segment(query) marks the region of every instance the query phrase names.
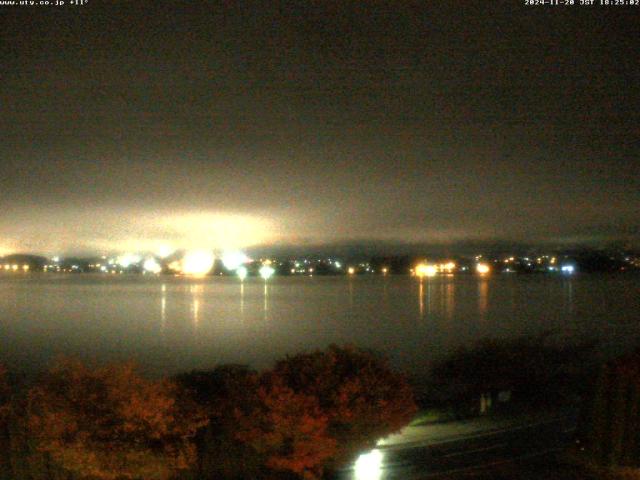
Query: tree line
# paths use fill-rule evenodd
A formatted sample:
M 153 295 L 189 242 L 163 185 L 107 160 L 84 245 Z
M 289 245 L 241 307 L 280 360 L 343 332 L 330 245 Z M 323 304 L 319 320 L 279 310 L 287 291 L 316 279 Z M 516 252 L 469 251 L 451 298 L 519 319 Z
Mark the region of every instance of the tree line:
M 277 362 L 273 368 L 260 372 L 239 365 L 224 365 L 208 371 L 195 371 L 170 378 L 148 379 L 141 375 L 134 364 L 126 363 L 92 367 L 74 359 L 59 359 L 27 389 L 11 389 L 7 369 L 0 369 L 0 476 L 7 479 L 59 480 L 94 479 L 143 479 L 147 480 L 229 478 L 283 479 L 288 478 L 316 479 L 352 460 L 357 453 L 374 446 L 377 439 L 400 429 L 410 421 L 416 410 L 412 390 L 403 375 L 392 370 L 385 358 L 357 348 L 332 346 L 325 350 L 289 356 Z

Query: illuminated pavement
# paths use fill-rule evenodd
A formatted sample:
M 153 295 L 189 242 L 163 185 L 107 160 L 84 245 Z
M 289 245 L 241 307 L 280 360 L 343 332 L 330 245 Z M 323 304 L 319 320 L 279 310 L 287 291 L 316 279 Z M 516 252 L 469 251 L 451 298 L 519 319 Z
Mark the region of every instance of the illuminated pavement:
M 342 480 L 358 480 L 421 479 L 443 477 L 454 473 L 500 465 L 518 459 L 529 458 L 562 449 L 572 442 L 576 421 L 576 413 L 560 415 L 542 415 L 531 417 L 513 417 L 496 420 L 482 418 L 464 422 L 408 427 L 398 434 L 381 441 L 377 449 L 361 456 L 351 469 L 341 472 L 338 478 Z

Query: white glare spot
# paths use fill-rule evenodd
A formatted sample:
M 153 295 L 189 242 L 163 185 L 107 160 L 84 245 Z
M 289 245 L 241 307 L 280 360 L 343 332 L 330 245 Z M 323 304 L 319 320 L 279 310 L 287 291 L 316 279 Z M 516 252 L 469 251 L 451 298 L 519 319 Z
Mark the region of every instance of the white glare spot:
M 157 274 L 161 272 L 162 271 L 162 267 L 161 266 L 156 260 L 152 258 L 149 258 L 144 262 L 143 267 L 145 271 L 150 273 Z
M 189 251 L 184 257 L 182 261 L 182 273 L 188 275 L 205 275 L 209 273 L 213 267 L 215 257 L 211 252 L 205 251 Z
M 373 450 L 369 453 L 360 455 L 355 464 L 355 476 L 356 480 L 379 480 L 382 476 L 382 463 L 383 455 L 380 450 Z
M 157 253 L 160 258 L 165 258 L 169 256 L 174 253 L 174 249 L 167 245 L 163 245 L 158 248 L 158 252 Z
M 126 268 L 141 261 L 141 257 L 138 255 L 131 254 L 127 254 L 118 258 L 118 263 L 121 267 Z
M 227 252 L 223 254 L 222 259 L 223 264 L 227 270 L 235 270 L 243 264 L 247 262 L 249 259 L 244 253 L 240 252 Z
M 265 265 L 261 267 L 259 271 L 262 278 L 266 280 L 270 278 L 275 272 L 273 268 L 268 265 Z
M 243 280 L 247 277 L 248 272 L 246 268 L 247 267 L 238 267 L 236 271 L 237 274 L 240 279 Z

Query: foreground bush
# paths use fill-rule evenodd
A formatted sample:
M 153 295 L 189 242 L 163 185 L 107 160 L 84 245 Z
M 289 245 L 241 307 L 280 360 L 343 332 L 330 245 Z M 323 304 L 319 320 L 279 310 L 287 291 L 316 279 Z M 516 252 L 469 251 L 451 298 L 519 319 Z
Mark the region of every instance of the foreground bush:
M 8 375 L 7 370 L 0 364 L 0 478 L 4 478 L 10 473 L 10 464 L 8 452 L 10 449 L 9 441 L 8 424 L 10 410 L 11 390 L 9 386 Z
M 241 366 L 227 365 L 208 371 L 180 375 L 174 380 L 151 381 L 142 378 L 130 363 L 89 368 L 78 361 L 62 360 L 41 376 L 33 386 L 10 398 L 4 370 L 0 371 L 0 411 L 9 421 L 0 438 L 7 448 L 0 446 L 0 469 L 0 478 L 42 480 L 163 480 L 171 478 L 186 480 L 227 479 L 247 480 L 321 479 L 325 471 L 352 459 L 359 452 L 373 447 L 378 439 L 400 429 L 410 421 L 416 410 L 411 389 L 403 376 L 392 371 L 386 360 L 371 353 L 353 348 L 330 347 L 326 350 L 292 356 L 278 362 L 273 369 L 260 373 Z
M 525 337 L 513 339 L 483 340 L 469 348 L 462 348 L 433 366 L 429 380 L 428 398 L 424 402 L 430 404 L 463 406 L 485 394 L 496 396 L 501 391 L 511 391 L 515 400 L 541 404 L 550 401 L 571 401 L 573 397 L 586 393 L 585 386 L 593 364 L 594 354 L 593 345 L 587 344 L 562 346 L 551 343 L 548 334 L 535 337 Z
M 152 479 L 167 479 L 176 471 L 189 467 L 195 460 L 195 450 L 192 440 L 197 430 L 207 423 L 199 408 L 184 398 L 175 383 L 167 381 L 148 381 L 139 376 L 131 364 L 114 365 L 91 369 L 76 361 L 65 360 L 52 367 L 28 393 L 24 422 L 30 439 L 35 442 L 37 450 L 49 454 L 55 463 L 80 477 L 103 479 L 137 478 Z
M 245 366 L 233 365 L 223 365 L 209 371 L 196 371 L 179 375 L 176 380 L 184 388 L 192 392 L 194 398 L 207 414 L 210 424 L 197 435 L 198 462 L 189 478 L 200 480 L 205 479 L 257 479 L 262 477 L 265 462 L 265 458 L 257 453 L 251 446 L 238 439 L 239 423 L 242 419 L 251 418 L 252 413 L 258 408 L 258 398 L 257 393 L 259 374 Z
M 6 428 L 6 421 L 7 421 L 10 409 L 10 396 L 11 392 L 8 379 L 8 373 L 6 369 L 3 365 L 0 365 L 0 433 Z
M 640 349 L 635 352 L 612 361 L 603 366 L 596 386 L 586 428 L 586 446 L 592 458 L 601 464 L 609 466 L 625 466 L 640 467 Z M 634 478 L 640 478 L 640 470 L 635 469 Z

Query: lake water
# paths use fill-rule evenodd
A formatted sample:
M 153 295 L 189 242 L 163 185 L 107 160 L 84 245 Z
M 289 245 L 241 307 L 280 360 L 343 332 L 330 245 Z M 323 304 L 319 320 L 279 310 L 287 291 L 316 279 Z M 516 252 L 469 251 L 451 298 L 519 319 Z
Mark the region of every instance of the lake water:
M 632 275 L 579 275 L 568 277 L 539 275 L 443 276 L 422 280 L 405 276 L 335 277 L 279 277 L 267 281 L 252 277 L 241 283 L 237 278 L 221 277 L 194 279 L 172 277 L 33 274 L 0 275 L 0 361 L 19 371 L 32 372 L 46 365 L 53 356 L 63 354 L 101 361 L 135 359 L 151 374 L 170 373 L 232 362 L 264 367 L 286 354 L 338 344 L 349 343 L 385 352 L 396 366 L 418 373 L 430 362 L 455 348 L 488 337 L 512 337 L 552 331 L 563 337 L 598 339 L 611 348 L 627 348 L 640 340 L 640 277 Z

